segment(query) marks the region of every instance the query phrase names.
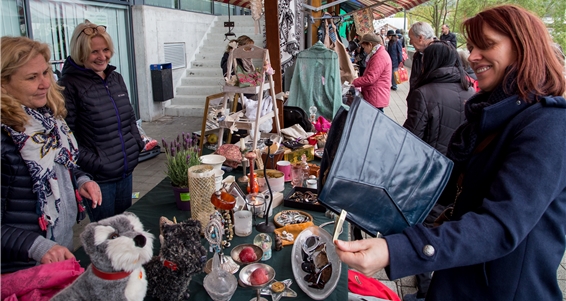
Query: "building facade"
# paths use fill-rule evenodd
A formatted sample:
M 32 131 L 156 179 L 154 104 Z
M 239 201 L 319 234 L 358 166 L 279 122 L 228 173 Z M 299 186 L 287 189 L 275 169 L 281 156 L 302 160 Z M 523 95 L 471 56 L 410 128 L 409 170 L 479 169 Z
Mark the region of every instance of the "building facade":
M 123 77 L 128 88 L 132 104 L 139 119 L 150 121 L 163 115 L 164 104 L 152 100 L 150 65 L 168 62 L 175 60 L 173 75 L 173 87 L 180 80 L 186 67 L 186 62 L 190 61 L 201 44 L 216 15 L 228 14 L 230 8 L 232 14 L 249 14 L 249 11 L 210 0 L 127 0 L 123 1 L 43 0 L 0 0 L 2 17 L 0 32 L 1 36 L 26 36 L 50 45 L 52 53 L 51 63 L 55 74 L 59 73 L 67 56 L 69 56 L 69 45 L 73 30 L 77 25 L 87 19 L 93 23 L 107 26 L 107 31 L 113 39 L 115 50 L 111 63 Z

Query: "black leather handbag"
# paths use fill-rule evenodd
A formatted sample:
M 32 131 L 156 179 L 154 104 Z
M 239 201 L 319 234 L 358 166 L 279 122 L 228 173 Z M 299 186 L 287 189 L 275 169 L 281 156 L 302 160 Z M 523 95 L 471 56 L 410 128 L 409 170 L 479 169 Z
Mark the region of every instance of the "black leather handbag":
M 381 112 L 360 97 L 356 97 L 351 105 L 337 151 L 323 188 L 319 196 L 319 202 L 338 214 L 342 209 L 347 211 L 347 220 L 372 236 L 400 233 L 407 227 L 423 222 L 443 190 L 449 178 L 453 166 L 453 162 Z

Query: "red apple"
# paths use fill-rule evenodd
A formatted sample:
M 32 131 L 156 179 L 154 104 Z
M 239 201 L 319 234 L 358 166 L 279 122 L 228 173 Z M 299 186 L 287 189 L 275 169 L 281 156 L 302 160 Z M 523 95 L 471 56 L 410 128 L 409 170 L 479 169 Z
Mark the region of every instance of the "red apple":
M 239 258 L 241 262 L 248 263 L 253 262 L 257 260 L 257 256 L 253 248 L 248 246 L 249 247 L 244 247 L 241 251 L 239 255 Z
M 253 285 L 261 285 L 266 283 L 269 279 L 267 271 L 263 268 L 262 269 L 261 267 L 256 269 L 251 273 L 250 278 L 250 283 Z

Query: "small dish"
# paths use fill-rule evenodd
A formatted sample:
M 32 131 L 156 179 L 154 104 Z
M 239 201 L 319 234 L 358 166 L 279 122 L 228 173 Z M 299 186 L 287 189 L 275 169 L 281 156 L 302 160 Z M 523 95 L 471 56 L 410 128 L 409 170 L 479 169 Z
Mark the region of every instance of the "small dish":
M 268 284 L 275 278 L 275 270 L 270 266 L 266 264 L 260 263 L 252 263 L 242 268 L 239 274 L 239 279 L 245 286 L 254 288 L 259 289 L 266 286 Z M 266 270 L 268 277 L 267 281 L 261 285 L 252 285 L 250 279 L 251 274 L 258 268 L 262 268 Z
M 258 262 L 260 261 L 263 255 L 263 251 L 260 247 L 253 244 L 242 244 L 235 246 L 231 251 L 231 257 L 237 264 L 242 265 L 246 265 Z M 245 248 L 246 247 L 251 247 L 254 251 L 255 255 L 256 254 L 257 258 L 255 261 L 251 262 L 244 262 L 240 261 L 239 255 L 243 248 Z
M 297 210 L 284 210 L 274 215 L 274 223 L 278 228 L 283 227 L 290 224 L 297 224 L 306 222 L 310 221 L 313 222 L 314 220 L 312 216 L 308 213 L 303 211 Z

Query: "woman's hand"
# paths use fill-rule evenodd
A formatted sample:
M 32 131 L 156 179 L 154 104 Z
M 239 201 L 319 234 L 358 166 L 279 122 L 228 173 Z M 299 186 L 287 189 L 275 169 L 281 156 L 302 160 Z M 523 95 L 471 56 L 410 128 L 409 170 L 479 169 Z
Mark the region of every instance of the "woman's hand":
M 47 253 L 43 256 L 40 262 L 42 264 L 53 263 L 63 261 L 68 259 L 75 258 L 75 257 L 67 248 L 60 245 L 55 245 L 49 249 Z
M 369 277 L 373 277 L 376 273 L 388 265 L 389 265 L 389 253 L 386 240 L 382 238 L 371 238 L 373 239 L 368 239 L 353 241 L 343 241 L 337 240 L 335 241 L 336 251 L 341 261 L 348 265 L 349 267 L 358 271 Z
M 89 181 L 85 183 L 79 188 L 79 191 L 80 195 L 91 200 L 92 202 L 92 208 L 95 208 L 102 203 L 102 197 L 100 188 L 98 184 L 94 181 Z

